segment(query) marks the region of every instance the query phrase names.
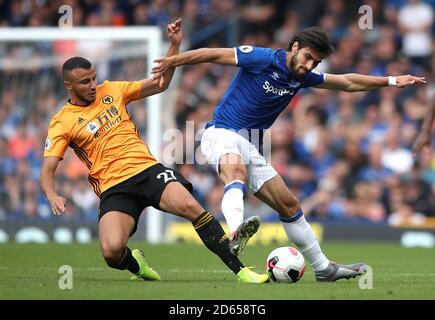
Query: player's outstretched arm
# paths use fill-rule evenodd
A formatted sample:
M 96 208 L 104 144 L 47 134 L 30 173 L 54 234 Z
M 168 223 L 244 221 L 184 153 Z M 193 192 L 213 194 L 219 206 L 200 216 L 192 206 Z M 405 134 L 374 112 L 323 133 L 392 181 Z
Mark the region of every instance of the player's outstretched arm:
M 236 60 L 235 55 L 234 48 L 201 48 L 199 49 L 189 51 L 169 57 L 165 57 L 154 60 L 155 64 L 152 70 L 152 74 L 153 74 L 155 78 L 159 78 L 163 74 L 170 68 L 183 65 L 191 65 L 203 63 L 213 63 L 236 66 Z
M 49 201 L 51 205 L 52 210 L 55 215 L 61 215 L 65 210 L 66 199 L 58 195 L 55 190 L 55 186 L 54 175 L 58 165 L 60 158 L 54 156 L 50 156 L 45 158 L 44 159 L 40 175 L 40 184 L 41 188 Z
M 167 89 L 173 77 L 175 71 L 175 67 L 169 68 L 163 73 L 158 78 L 154 76 L 151 78 L 143 79 L 141 82 L 141 91 L 140 95 L 138 99 L 162 92 Z M 170 44 L 168 49 L 167 56 L 172 56 L 178 54 L 182 40 L 182 32 L 181 19 L 177 19 L 176 21 L 167 25 L 167 34 Z
M 425 152 L 430 152 L 431 147 L 431 143 L 432 133 L 431 131 L 434 119 L 435 119 L 435 94 L 432 99 L 432 104 L 424 118 L 422 126 L 420 131 L 418 135 L 413 144 L 412 148 L 413 156 L 416 157 L 419 152 L 424 148 Z
M 352 73 L 350 74 L 335 75 L 333 74 L 326 74 L 326 78 L 324 82 L 314 87 L 317 88 L 328 89 L 332 89 L 352 92 L 359 91 L 366 91 L 388 86 L 395 86 L 398 88 L 402 88 L 411 85 L 423 84 L 427 82 L 424 77 L 417 77 L 410 75 L 403 75 L 395 77 L 382 77 L 357 74 Z

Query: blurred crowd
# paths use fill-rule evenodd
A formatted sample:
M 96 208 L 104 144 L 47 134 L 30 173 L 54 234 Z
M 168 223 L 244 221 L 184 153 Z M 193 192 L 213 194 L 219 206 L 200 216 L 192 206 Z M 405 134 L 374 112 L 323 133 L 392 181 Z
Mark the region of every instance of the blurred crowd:
M 435 95 L 435 0 L 391 0 L 377 1 L 313 0 L 273 1 L 251 0 L 153 0 L 99 1 L 95 0 L 57 1 L 32 0 L 0 1 L 0 27 L 24 27 L 57 26 L 60 15 L 57 8 L 68 3 L 73 9 L 74 26 L 117 26 L 150 25 L 164 26 L 175 18 L 182 17 L 184 34 L 192 50 L 201 46 L 216 47 L 246 44 L 257 46 L 286 49 L 292 36 L 302 28 L 319 24 L 328 34 L 337 50 L 317 67 L 319 71 L 338 74 L 353 72 L 378 76 L 408 74 L 427 77 L 428 85 L 400 90 L 392 86 L 369 92 L 349 93 L 317 89 L 301 90 L 269 131 L 272 147 L 271 162 L 288 186 L 299 198 L 305 213 L 311 220 L 328 221 L 385 223 L 396 225 L 404 223 L 422 223 L 427 216 L 435 216 L 435 154 L 423 153 L 414 160 L 410 149 L 429 104 L 430 97 Z M 0 219 L 52 219 L 51 210 L 38 185 L 38 179 L 48 122 L 58 107 L 63 105 L 66 97 L 59 72 L 34 70 L 17 71 L 4 66 L 5 58 L 17 52 L 0 44 L 1 73 L 0 128 Z M 185 124 L 192 120 L 197 131 L 204 127 L 237 68 L 210 64 L 183 67 L 179 85 L 171 87 L 174 98 L 174 125 L 190 138 Z M 68 219 L 97 221 L 98 201 L 87 181 L 87 170 L 72 152 L 68 152 L 58 172 L 58 192 L 68 199 Z M 217 216 L 223 218 L 220 206 L 224 188 L 209 165 L 181 164 L 176 167 L 193 185 L 196 198 Z M 259 214 L 264 221 L 278 221 L 277 214 L 253 196 L 247 194 L 245 205 L 246 215 Z M 145 70 L 141 59 L 133 59 L 119 66 L 108 65 L 107 78 L 131 80 L 129 70 Z M 30 104 L 27 90 L 18 83 L 4 83 L 15 71 L 35 79 Z M 142 105 L 134 104 L 129 108 L 146 142 L 146 112 Z M 365 12 L 358 9 L 368 6 L 373 14 L 373 25 Z M 41 45 L 39 50 L 57 53 L 56 48 Z

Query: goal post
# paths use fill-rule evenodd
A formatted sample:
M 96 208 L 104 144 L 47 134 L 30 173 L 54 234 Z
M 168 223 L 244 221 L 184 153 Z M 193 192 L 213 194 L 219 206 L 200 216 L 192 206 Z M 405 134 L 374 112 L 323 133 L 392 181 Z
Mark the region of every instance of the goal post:
M 146 56 L 147 63 L 146 73 L 142 77 L 150 76 L 151 71 L 154 59 L 164 54 L 163 50 L 162 32 L 160 28 L 155 26 L 142 26 L 140 27 L 77 27 L 66 29 L 53 27 L 23 28 L 0 28 L 0 46 L 7 44 L 8 46 L 18 43 L 31 43 L 37 45 L 44 41 L 54 41 L 71 40 L 95 42 L 100 40 L 145 43 L 142 47 L 146 49 L 146 52 L 134 52 L 134 50 L 129 49 L 122 51 L 120 47 L 118 57 L 125 57 L 139 55 Z M 157 94 L 145 99 L 147 106 L 147 137 L 146 142 L 149 146 L 154 156 L 159 160 L 162 146 L 161 101 L 161 95 Z M 146 238 L 149 243 L 159 243 L 163 241 L 163 236 L 162 213 L 151 207 L 147 211 L 146 220 Z M 51 59 L 43 59 L 42 63 L 52 64 L 52 66 L 57 66 L 62 63 L 59 57 L 51 57 Z M 0 73 L 3 72 L 4 65 L 0 63 Z M 137 79 L 115 79 L 118 80 L 139 80 Z

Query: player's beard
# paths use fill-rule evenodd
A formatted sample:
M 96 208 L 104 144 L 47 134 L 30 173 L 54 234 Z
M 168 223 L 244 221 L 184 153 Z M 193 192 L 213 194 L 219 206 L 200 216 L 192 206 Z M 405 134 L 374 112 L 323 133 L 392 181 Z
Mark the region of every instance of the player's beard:
M 83 95 L 80 94 L 76 92 L 76 96 L 82 101 L 86 102 L 88 105 L 93 103 L 96 99 L 96 98 L 90 100 Z
M 296 76 L 294 77 L 299 79 L 305 76 L 306 73 L 305 73 L 301 75 L 298 74 L 298 70 L 296 69 L 298 62 L 297 57 L 297 53 L 291 57 L 290 64 L 290 68 L 293 73 Z
M 295 70 L 297 62 L 296 55 L 296 54 L 292 56 L 290 62 L 290 68 L 293 73 L 296 73 L 296 70 Z

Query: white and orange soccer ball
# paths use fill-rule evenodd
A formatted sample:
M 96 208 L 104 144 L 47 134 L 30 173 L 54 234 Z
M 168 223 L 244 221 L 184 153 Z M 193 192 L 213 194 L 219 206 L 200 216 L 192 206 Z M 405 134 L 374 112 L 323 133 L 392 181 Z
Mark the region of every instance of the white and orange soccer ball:
M 287 283 L 295 282 L 302 278 L 305 271 L 305 263 L 303 255 L 294 247 L 286 246 L 288 247 L 280 247 L 273 250 L 268 256 L 266 260 L 266 268 L 271 280 L 274 282 Z

